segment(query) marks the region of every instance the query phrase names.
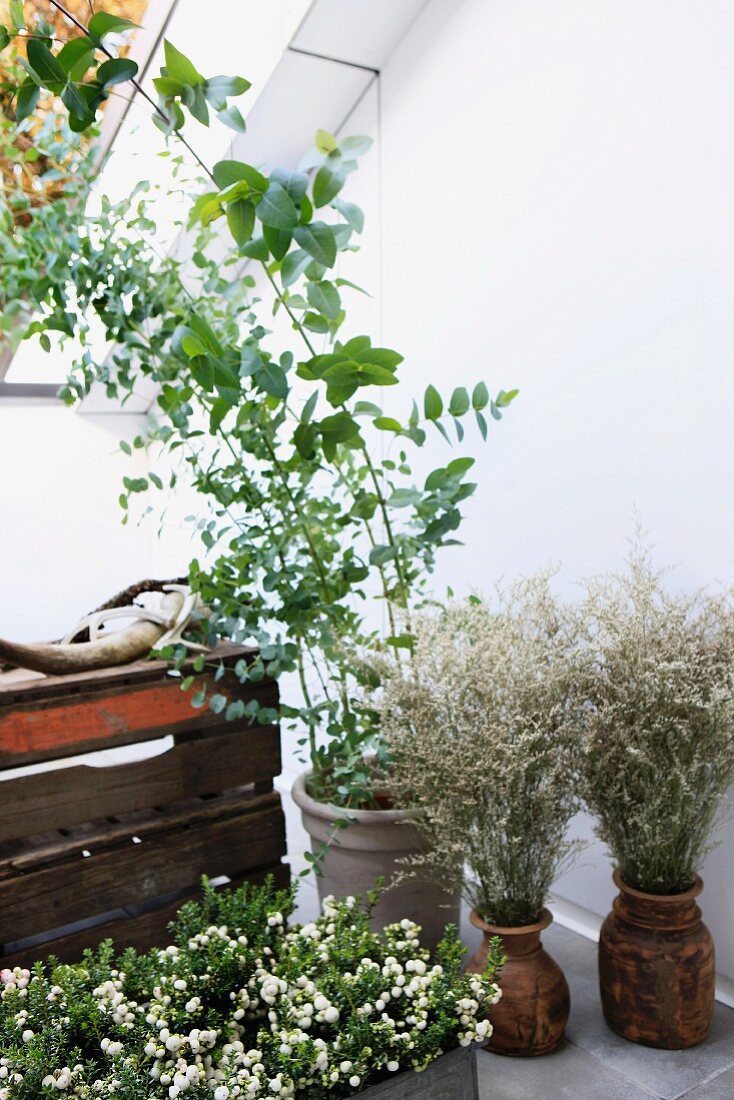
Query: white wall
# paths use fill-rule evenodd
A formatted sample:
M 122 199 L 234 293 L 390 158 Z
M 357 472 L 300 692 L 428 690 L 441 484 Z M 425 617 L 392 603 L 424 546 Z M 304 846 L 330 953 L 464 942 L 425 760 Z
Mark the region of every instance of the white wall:
M 10 404 L 0 406 L 0 468 L 3 472 L 0 499 L 0 636 L 22 641 L 53 639 L 66 633 L 85 614 L 124 587 L 149 575 L 155 527 L 122 526 L 118 499 L 123 475 L 142 476 L 146 462 L 140 451 L 132 460 L 119 451 L 119 438 L 132 436 L 141 427 L 137 418 L 126 416 L 80 417 L 71 411 L 52 407 L 26 407 Z
M 484 377 L 493 389 L 519 386 L 521 395 L 486 447 L 477 447 L 479 492 L 467 509 L 466 547 L 446 554 L 436 581 L 460 591 L 555 562 L 563 563 L 563 588 L 573 593 L 577 577 L 620 566 L 638 507 L 663 563 L 680 563 L 676 578 L 685 586 L 734 581 L 734 510 L 731 506 L 734 315 L 731 305 L 734 282 L 734 84 L 734 7 L 718 0 L 594 0 L 432 0 L 382 72 L 383 338 L 405 354 L 418 391 L 431 381 L 441 388 Z M 703 911 L 716 937 L 720 972 L 734 978 L 734 828 L 730 823 L 723 844 L 706 864 Z M 597 845 L 558 886 L 560 895 L 597 915 L 607 911 L 612 894 L 606 858 Z M 438 440 L 430 455 L 436 461 L 444 452 Z

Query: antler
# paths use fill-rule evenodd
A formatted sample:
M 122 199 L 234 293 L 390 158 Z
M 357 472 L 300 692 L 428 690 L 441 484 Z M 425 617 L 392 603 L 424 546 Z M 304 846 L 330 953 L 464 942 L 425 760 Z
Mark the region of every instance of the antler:
M 149 655 L 152 649 L 183 641 L 182 634 L 195 612 L 201 609 L 197 596 L 185 585 L 165 585 L 159 611 L 137 607 L 120 608 L 95 613 L 78 624 L 61 643 L 23 645 L 0 639 L 0 658 L 20 667 L 51 675 L 75 673 L 129 663 Z M 133 624 L 119 631 L 100 636 L 105 622 L 118 617 L 138 619 Z M 70 640 L 88 627 L 90 641 L 73 644 Z M 205 647 L 184 640 L 189 648 L 206 651 Z

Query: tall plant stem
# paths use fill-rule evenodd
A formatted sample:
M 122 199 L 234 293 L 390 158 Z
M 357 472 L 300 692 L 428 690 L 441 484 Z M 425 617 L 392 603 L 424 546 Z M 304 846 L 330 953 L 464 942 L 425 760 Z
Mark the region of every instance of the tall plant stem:
M 363 441 L 361 448 L 374 487 L 383 521 L 388 542 L 396 549 L 395 567 L 401 592 L 401 603 L 406 614 L 406 620 L 410 628 L 410 616 L 407 598 L 407 587 L 398 549 L 381 486 L 375 469 L 366 446 Z M 315 350 L 303 326 L 290 309 L 274 278 L 267 268 L 263 265 L 278 298 L 284 306 L 311 355 L 316 355 Z

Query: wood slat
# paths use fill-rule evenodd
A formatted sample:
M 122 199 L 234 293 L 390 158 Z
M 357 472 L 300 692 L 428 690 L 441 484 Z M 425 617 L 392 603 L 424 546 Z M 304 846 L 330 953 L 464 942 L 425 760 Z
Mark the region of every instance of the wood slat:
M 194 731 L 205 733 L 221 726 L 221 717 L 208 709 L 193 709 L 191 692 L 181 692 L 179 681 L 170 678 L 149 684 L 132 682 L 106 690 L 99 689 L 92 693 L 18 702 L 8 706 L 0 700 L 0 768 L 7 768 L 161 738 L 166 735 Z M 242 686 L 232 674 L 218 682 L 206 681 L 209 687 L 233 699 L 256 700 L 262 707 L 276 707 L 278 700 L 277 684 L 268 680 L 256 686 Z
M 278 794 L 273 792 L 244 800 L 233 795 L 200 803 L 198 811 L 190 807 L 182 821 L 183 809 L 134 826 L 140 843 L 132 843 L 129 826 L 111 824 L 98 843 L 85 839 L 89 857 L 81 857 L 80 843 L 68 837 L 42 851 L 4 861 L 0 883 L 0 943 L 14 942 L 62 925 L 179 890 L 198 882 L 203 874 L 213 877 L 236 874 L 254 868 L 277 863 L 285 849 L 285 821 Z
M 38 838 L 27 838 L 0 846 L 0 882 L 16 875 L 61 862 L 76 862 L 82 853 L 93 849 L 95 853 L 125 845 L 133 835 L 140 839 L 183 830 L 191 825 L 215 821 L 228 817 L 259 810 L 268 805 L 280 803 L 279 794 L 272 792 L 257 797 L 249 787 L 234 790 L 209 798 L 202 797 L 185 800 L 168 807 L 156 807 L 143 811 L 135 811 L 74 826 L 67 830 L 53 830 Z
M 29 966 L 54 954 L 61 962 L 74 962 L 79 960 L 85 948 L 97 946 L 107 939 L 113 939 L 119 952 L 130 945 L 143 952 L 153 946 L 165 946 L 168 941 L 168 925 L 174 918 L 179 908 L 188 900 L 200 896 L 200 887 L 144 914 L 106 922 L 92 927 L 55 937 L 40 945 L 22 948 L 0 958 L 0 967 Z M 236 887 L 245 881 L 262 882 L 270 873 L 277 887 L 286 887 L 291 879 L 288 864 L 278 863 L 231 877 L 232 881 L 225 888 Z
M 60 676 L 38 676 L 34 673 L 29 673 L 27 678 L 19 680 L 17 670 L 7 674 L 0 673 L 0 707 L 60 697 L 65 698 L 74 694 L 88 694 L 113 687 L 121 687 L 131 683 L 142 683 L 165 679 L 171 666 L 167 661 L 146 659 L 125 665 Z M 223 643 L 206 656 L 206 665 L 213 669 L 221 663 L 231 668 L 241 659 L 249 659 L 257 652 L 256 648 Z M 184 665 L 184 674 L 191 672 L 193 668 L 193 659 Z
M 192 797 L 212 794 L 253 783 L 261 790 L 281 769 L 279 727 L 251 727 L 241 723 L 232 723 L 211 732 L 203 746 L 200 740 L 184 741 L 158 757 L 105 768 L 78 766 L 3 781 L 0 785 L 0 842 L 22 837 L 32 837 L 47 830 L 64 828 L 101 818 L 178 802 Z

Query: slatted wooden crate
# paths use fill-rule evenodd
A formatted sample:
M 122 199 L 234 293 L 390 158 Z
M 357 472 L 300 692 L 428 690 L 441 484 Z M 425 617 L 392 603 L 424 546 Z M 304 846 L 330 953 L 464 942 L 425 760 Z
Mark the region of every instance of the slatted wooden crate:
M 198 892 L 201 875 L 229 878 L 234 883 L 273 874 L 280 885 L 287 882 L 284 814 L 272 780 L 281 770 L 279 729 L 225 721 L 208 709 L 196 710 L 162 661 L 149 661 L 110 670 L 56 678 L 16 681 L 0 677 L 0 807 L 0 965 L 23 965 L 52 953 L 68 961 L 110 936 L 120 946 L 147 947 L 165 942 L 167 924 L 182 901 Z M 11 769 L 95 751 L 143 743 L 173 734 L 173 747 L 163 754 L 135 762 L 102 767 L 77 764 L 15 777 Z M 215 653 L 228 670 L 216 689 L 231 698 L 256 699 L 262 708 L 277 706 L 277 685 L 269 679 L 245 690 L 230 669 L 253 651 L 228 645 Z

